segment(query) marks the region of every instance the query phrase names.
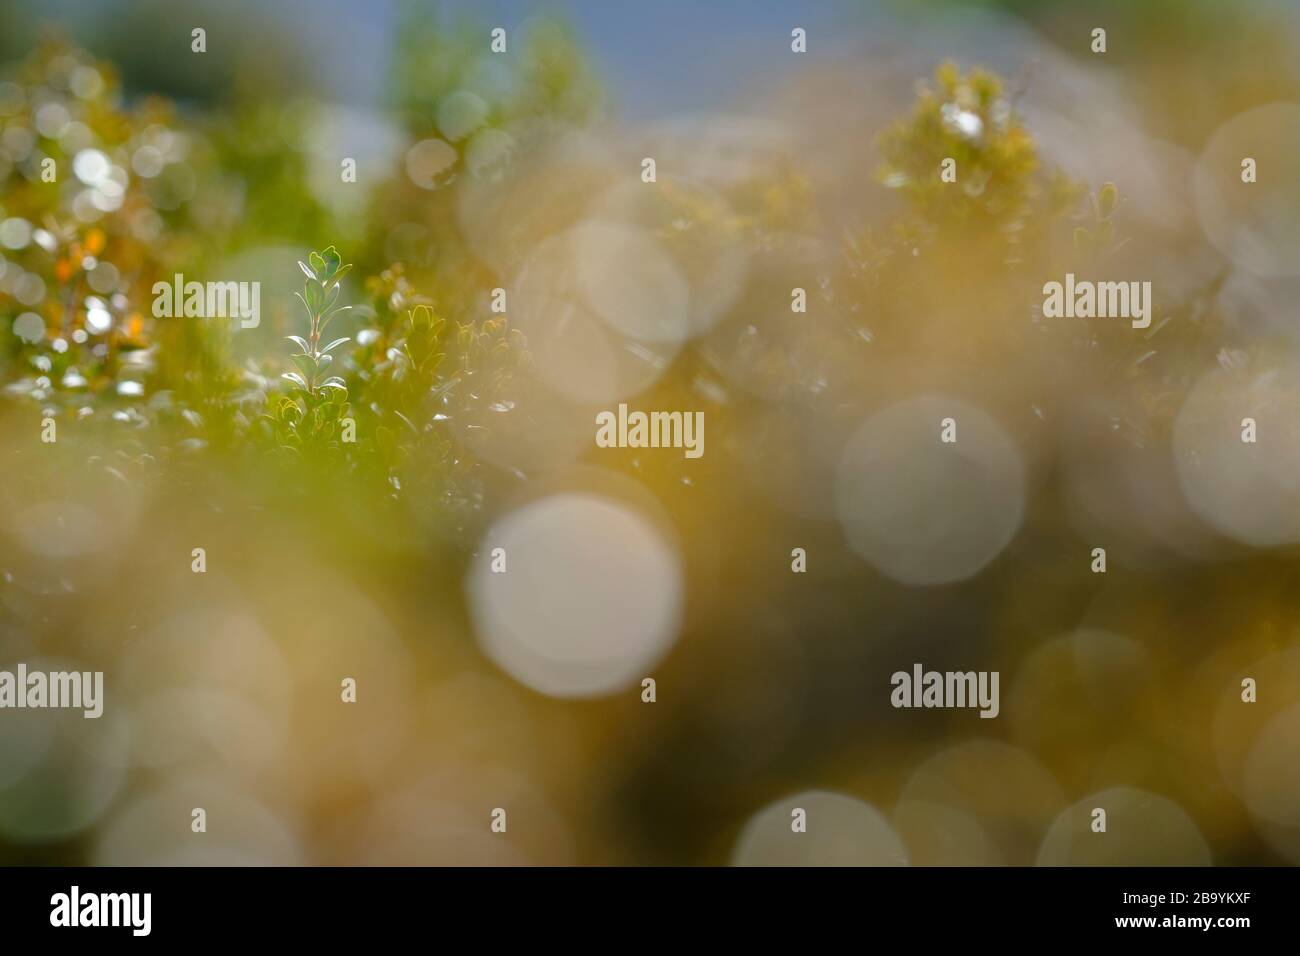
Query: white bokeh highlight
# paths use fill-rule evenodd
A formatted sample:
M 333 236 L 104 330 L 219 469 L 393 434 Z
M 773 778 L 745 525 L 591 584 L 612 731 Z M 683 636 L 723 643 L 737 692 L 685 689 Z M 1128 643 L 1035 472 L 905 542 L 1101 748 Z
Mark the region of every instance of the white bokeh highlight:
M 1300 542 L 1300 365 L 1287 363 L 1280 366 L 1235 370 L 1216 368 L 1201 378 L 1190 391 L 1174 422 L 1173 453 L 1181 488 L 1192 509 L 1219 532 L 1247 545 L 1266 547 Z M 1256 443 L 1242 442 L 1242 420 L 1248 417 L 1256 420 Z
M 1162 796 L 1124 785 L 1087 796 L 1065 809 L 1052 824 L 1040 847 L 1036 866 L 1208 866 L 1212 862 L 1210 850 L 1197 825 L 1179 805 Z M 1094 808 L 1106 810 L 1106 829 L 1104 833 L 1092 832 Z
M 737 840 L 731 861 L 734 866 L 903 866 L 909 864 L 906 848 L 886 817 L 870 804 L 853 797 L 828 791 L 813 790 L 796 794 L 771 803 L 750 818 Z M 801 807 L 806 813 L 806 832 L 794 832 L 792 812 Z
M 1238 266 L 1258 276 L 1277 277 L 1300 274 L 1300 194 L 1294 186 L 1300 170 L 1300 103 L 1277 102 L 1247 110 L 1222 125 L 1210 139 L 1197 165 L 1194 176 L 1194 192 L 1197 213 L 1206 236 L 1215 247 Z M 1248 157 L 1257 161 L 1256 182 L 1243 183 L 1241 162 Z
M 1018 449 L 1000 425 L 980 409 L 941 395 L 926 395 L 893 405 L 867 419 L 848 441 L 837 472 L 835 497 L 838 516 L 850 548 L 886 575 L 907 585 L 947 584 L 970 578 L 992 561 L 1012 539 L 1022 523 L 1025 494 L 1023 468 Z M 947 417 L 957 422 L 957 442 L 940 442 L 940 423 Z
M 532 689 L 554 697 L 586 697 L 610 694 L 638 682 L 667 652 L 677 638 L 685 585 L 679 553 L 649 521 L 613 500 L 586 494 L 565 493 L 537 500 L 510 513 L 495 523 L 481 542 L 479 554 L 466 579 L 468 598 L 480 648 L 506 673 Z M 505 548 L 507 572 L 492 572 L 492 551 Z

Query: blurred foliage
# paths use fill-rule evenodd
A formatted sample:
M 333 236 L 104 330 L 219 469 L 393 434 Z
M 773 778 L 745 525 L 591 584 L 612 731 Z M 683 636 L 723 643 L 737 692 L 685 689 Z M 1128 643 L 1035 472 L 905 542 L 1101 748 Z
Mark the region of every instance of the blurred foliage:
M 0 159 L 0 219 L 8 223 L 0 281 L 0 314 L 9 328 L 25 328 L 30 336 L 6 335 L 1 370 L 7 395 L 33 402 L 43 415 L 76 422 L 81 433 L 93 427 L 152 431 L 151 458 L 214 453 L 239 457 L 261 448 L 348 468 L 373 464 L 391 489 L 400 488 L 399 467 L 416 459 L 470 467 L 470 456 L 452 456 L 447 436 L 452 414 L 470 419 L 505 408 L 500 397 L 507 364 L 527 359 L 522 334 L 505 332 L 504 320 L 461 319 L 453 334 L 395 266 L 372 282 L 379 328 L 322 340 L 327 325 L 353 308 L 340 302 L 348 270 L 332 246 L 300 265 L 307 278 L 299 297 L 309 314 L 305 335 L 290 335 L 296 351 L 282 375 L 272 355 L 238 357 L 231 320 L 218 317 L 181 321 L 152 314 L 153 284 L 179 273 L 198 274 L 230 252 L 305 233 L 329 234 L 339 222 L 312 190 L 304 155 L 313 114 L 310 108 L 285 111 L 269 103 L 189 118 L 155 97 L 125 108 L 113 67 L 61 42 L 50 42 L 28 57 L 0 87 L 0 117 L 5 129 Z M 340 447 L 340 424 L 354 409 L 361 417 L 357 451 Z M 42 176 L 47 158 L 55 163 L 53 182 Z M 452 489 L 451 473 L 445 469 L 438 487 Z M 443 504 L 465 503 L 448 491 Z
M 307 42 L 324 24 L 288 24 L 274 17 L 249 17 L 248 3 L 196 0 L 181 6 L 166 0 L 120 0 L 99 4 L 87 4 L 72 0 L 47 0 L 38 10 L 24 11 L 21 4 L 0 5 L 0 61 L 19 59 L 52 35 L 51 24 L 57 24 L 58 35 L 114 64 L 127 95 L 160 95 L 191 105 L 209 108 L 226 104 L 300 95 L 312 89 L 328 71 Z M 189 52 L 192 30 L 199 25 L 206 30 L 209 53 L 176 57 L 158 55 L 158 43 L 173 44 Z
M 1038 181 L 1039 161 L 1032 137 L 1019 121 L 998 77 L 979 69 L 964 75 L 950 62 L 937 69 L 934 88 L 922 90 L 914 114 L 883 133 L 879 141 L 884 167 L 880 176 L 886 186 L 903 191 L 918 219 L 944 236 L 966 244 L 976 235 L 984 246 L 993 238 L 991 254 L 1006 257 L 1014 246 L 1031 246 L 1041 239 L 1041 229 L 1057 219 L 1077 198 L 1080 190 L 1056 172 L 1042 182 Z M 939 174 L 941 162 L 955 160 L 956 184 L 942 181 Z
M 253 450 L 266 438 L 279 454 L 333 451 L 336 464 L 372 471 L 396 495 L 414 479 L 443 491 L 421 499 L 470 509 L 477 500 L 475 444 L 529 414 L 522 397 L 529 358 L 523 336 L 502 317 L 475 318 L 470 302 L 499 278 L 470 252 L 454 211 L 456 177 L 494 173 L 463 169 L 477 142 L 510 139 L 509 162 L 520 166 L 560 128 L 594 120 L 601 106 L 591 72 L 566 31 L 547 22 L 515 40 L 525 53 L 501 77 L 462 35 L 473 27 L 444 28 L 411 14 L 394 63 L 393 100 L 412 139 L 446 136 L 458 156 L 438 189 L 423 188 L 408 176 L 392 175 L 373 191 L 363 256 L 377 266 L 359 329 L 322 340 L 325 324 L 353 308 L 339 304 L 347 271 L 333 247 L 309 257 L 302 300 L 310 318 L 287 370 L 265 355 L 237 356 L 229 320 L 173 321 L 151 315 L 152 284 L 262 242 L 343 232 L 342 221 L 312 188 L 307 155 L 315 112 L 307 103 L 286 111 L 267 104 L 185 117 L 157 97 L 124 108 L 114 68 L 62 43 L 47 44 L 21 65 L 0 90 L 4 217 L 11 224 L 1 288 L 8 323 L 30 310 L 44 327 L 32 341 L 8 336 L 3 358 L 6 392 L 36 401 L 46 414 L 156 431 L 173 453 Z M 1020 316 L 1027 290 L 1019 277 L 1090 268 L 1122 247 L 1113 223 L 1122 203 L 1111 184 L 1085 202 L 1085 188 L 1041 167 L 1035 146 L 997 76 L 944 64 L 911 114 L 880 134 L 881 182 L 906 198 L 906 209 L 885 229 L 862 229 L 846 237 L 844 273 L 816 290 L 860 346 L 933 297 L 967 283 L 984 291 L 965 300 Z M 791 167 L 776 167 L 763 180 L 740 182 L 723 205 L 667 181 L 650 211 L 654 235 L 688 267 L 716 241 L 771 246 L 798 217 L 807 220 L 806 184 Z M 1127 372 L 1156 370 L 1149 338 L 1174 341 L 1166 315 L 1133 352 L 1132 338 L 1102 328 L 1114 347 L 1091 355 Z M 834 329 L 812 326 L 808 345 L 852 380 L 858 359 L 838 347 Z M 422 236 L 412 262 L 381 265 L 374 254 L 410 225 Z M 983 323 L 990 352 L 1023 345 L 1025 323 Z M 771 356 L 773 380 L 798 381 L 783 346 Z M 911 347 L 902 326 L 873 350 Z M 355 415 L 356 447 L 340 443 L 341 421 Z M 940 162 L 956 159 L 957 183 L 941 182 Z M 58 164 L 57 182 L 41 178 L 46 157 Z
M 481 490 L 472 479 L 480 441 L 526 422 L 527 344 L 503 317 L 481 318 L 474 302 L 503 278 L 471 251 L 455 206 L 461 183 L 524 167 L 562 131 L 598 120 L 604 108 L 594 72 L 566 29 L 544 20 L 509 40 L 521 54 L 502 67 L 483 51 L 481 27 L 443 22 L 410 5 L 392 64 L 391 103 L 410 141 L 442 143 L 451 159 L 432 184 L 394 170 L 371 189 L 359 219 L 343 214 L 314 188 L 310 145 L 322 110 L 310 102 L 247 104 L 189 116 L 155 96 L 125 106 L 115 68 L 63 43 L 49 42 L 18 66 L 0 89 L 0 199 L 7 228 L 0 296 L 6 321 L 42 326 L 29 341 L 11 334 L 0 357 L 6 391 L 65 419 L 156 431 L 166 457 L 209 449 L 246 455 L 267 442 L 281 454 L 334 449 L 332 462 L 373 475 L 398 497 L 414 478 L 445 493 L 421 498 L 471 509 Z M 750 357 L 777 388 L 815 394 L 824 373 L 802 382 L 798 362 L 849 383 L 883 354 L 914 354 L 926 332 L 907 321 L 917 310 L 968 309 L 977 340 L 924 341 L 930 349 L 975 349 L 996 386 L 995 356 L 1048 341 L 1020 318 L 1039 301 L 1034 283 L 1042 275 L 1101 268 L 1125 246 L 1116 228 L 1124 207 L 1112 184 L 1095 194 L 1043 165 L 1010 95 L 996 75 L 944 63 L 911 112 L 879 135 L 880 181 L 906 201 L 889 224 L 849 230 L 841 274 L 827 276 L 812 293 L 840 325 L 810 324 L 799 352 L 774 341 L 768 358 Z M 228 320 L 175 321 L 151 315 L 152 284 L 270 243 L 303 236 L 350 236 L 356 243 L 372 304 L 355 312 L 353 324 L 322 341 L 323 326 L 352 307 L 340 305 L 346 271 L 333 247 L 309 257 L 302 294 L 310 320 L 286 369 L 266 354 L 241 355 Z M 814 229 L 806 182 L 795 167 L 778 165 L 733 186 L 723 203 L 667 180 L 646 212 L 653 236 L 687 269 L 740 238 L 754 253 L 776 256 L 794 229 Z M 1145 400 L 1167 409 L 1192 370 L 1221 349 L 1210 288 L 1164 313 L 1140 340 L 1103 325 L 1090 331 L 1083 362 L 1138 386 Z M 1078 362 L 1077 349 L 1052 346 L 1037 365 L 1045 379 Z M 356 446 L 341 447 L 340 422 L 355 416 Z M 956 160 L 957 183 L 941 181 L 940 163 Z M 56 182 L 41 176 L 46 158 L 58 165 Z M 758 348 L 751 336 L 728 350 Z
M 1016 114 L 1000 79 L 980 68 L 964 73 L 950 62 L 937 69 L 933 85 L 922 89 L 914 112 L 879 135 L 881 182 L 906 196 L 906 209 L 884 230 L 865 230 L 848 236 L 845 290 L 878 327 L 905 326 L 908 315 L 931 308 L 967 316 L 963 328 L 982 330 L 974 344 L 981 362 L 973 386 L 997 391 L 1001 356 L 1032 353 L 1040 385 L 1073 380 L 1088 395 L 1106 388 L 1111 398 L 1126 396 L 1130 410 L 1114 427 L 1133 444 L 1149 444 L 1166 433 L 1188 387 L 1230 343 L 1216 300 L 1226 272 L 1190 291 L 1181 302 L 1161 301 L 1149 328 L 1136 333 L 1124 322 L 1043 325 L 1040 317 L 1042 277 L 1100 278 L 1124 268 L 1124 252 L 1132 238 L 1123 234 L 1124 202 L 1115 183 L 1106 183 L 1094 192 L 1057 171 L 1042 169 L 1034 139 Z M 941 162 L 956 159 L 956 183 L 941 180 Z M 901 332 L 891 338 L 915 355 L 916 342 Z M 948 339 L 957 348 L 970 349 L 972 341 Z M 945 348 L 943 341 L 926 340 L 930 348 Z
M 1196 148 L 1221 121 L 1247 108 L 1277 99 L 1300 97 L 1300 70 L 1295 55 L 1295 40 L 1291 28 L 1281 26 L 1288 0 L 1146 0 L 1091 0 L 1087 4 L 1074 0 L 894 0 L 898 13 L 916 18 L 939 17 L 958 9 L 968 14 L 981 8 L 1009 13 L 1026 21 L 1060 48 L 1101 69 L 1122 70 L 1129 77 L 1128 94 L 1141 108 L 1153 134 Z M 1108 36 L 1107 52 L 1100 56 L 1090 53 L 1091 30 L 1104 26 Z
M 427 2 L 403 0 L 389 85 L 389 101 L 412 134 L 427 134 L 430 120 L 448 116 L 447 96 L 461 91 L 475 95 L 486 109 L 481 119 L 490 127 L 501 128 L 532 120 L 584 126 L 597 118 L 603 106 L 603 93 L 588 56 L 567 26 L 549 17 L 530 20 L 524 29 L 508 34 L 508 42 L 517 55 L 507 59 L 494 56 L 485 46 L 486 30 L 478 20 L 463 18 L 456 22 Z

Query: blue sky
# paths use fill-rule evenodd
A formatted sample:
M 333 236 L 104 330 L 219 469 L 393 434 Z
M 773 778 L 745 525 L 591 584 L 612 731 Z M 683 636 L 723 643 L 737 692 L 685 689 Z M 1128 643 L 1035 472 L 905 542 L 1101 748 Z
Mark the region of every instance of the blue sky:
M 850 52 L 868 33 L 866 26 L 884 4 L 878 0 L 576 0 L 565 3 L 540 3 L 535 0 L 433 0 L 423 5 L 453 14 L 468 14 L 489 26 L 518 27 L 531 16 L 558 12 L 574 25 L 620 112 L 632 120 L 726 105 L 756 77 L 772 77 L 789 66 L 790 28 L 800 25 L 809 32 L 811 51 L 821 54 Z M 307 50 L 331 63 L 327 73 L 341 99 L 374 104 L 383 93 L 389 54 L 402 5 L 401 0 L 177 0 L 165 3 L 168 15 L 191 15 L 199 27 L 205 9 L 248 11 L 249 28 L 268 15 L 290 26 Z M 59 20 L 94 49 L 97 19 L 128 7 L 153 7 L 164 0 L 41 0 L 40 6 L 24 13 L 32 19 Z M 141 45 L 156 44 L 156 38 L 140 36 Z
M 530 0 L 458 0 L 437 5 L 451 13 L 467 12 L 491 26 L 517 27 L 530 17 L 549 12 L 560 13 L 574 25 L 622 113 L 632 119 L 723 105 L 755 75 L 771 76 L 789 62 L 789 32 L 795 25 L 807 29 L 819 52 L 848 52 L 854 44 L 853 35 L 835 27 L 870 16 L 877 3 L 836 0 L 796 3 L 785 0 L 575 0 L 569 3 L 540 3 Z M 352 0 L 282 0 L 273 6 L 280 15 L 301 23 L 302 17 L 329 7 L 333 23 L 347 22 L 349 85 L 379 95 L 384 64 L 400 6 L 396 0 L 380 0 L 359 4 Z M 763 49 L 771 49 L 771 59 L 760 56 Z

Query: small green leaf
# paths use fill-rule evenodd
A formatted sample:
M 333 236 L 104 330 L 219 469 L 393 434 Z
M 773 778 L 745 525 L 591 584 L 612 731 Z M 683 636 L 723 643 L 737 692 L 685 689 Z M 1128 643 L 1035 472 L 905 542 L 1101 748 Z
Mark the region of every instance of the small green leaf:
M 306 263 L 299 261 L 298 264 L 303 273 L 309 278 L 318 281 L 316 274 Z
M 297 401 L 284 395 L 275 413 L 279 424 L 292 426 L 300 420 L 302 415 L 302 410 Z
M 313 270 L 313 278 L 317 278 L 319 282 L 324 279 L 325 262 L 321 255 L 314 251 L 309 254 L 309 261 Z
M 322 350 L 323 353 L 329 353 L 336 347 L 351 340 L 350 337 L 343 337 L 334 340 L 327 345 Z
M 326 287 L 330 287 L 337 286 L 352 268 L 351 264 L 343 266 L 327 279 L 325 283 Z
M 324 252 L 322 256 L 325 266 L 325 273 L 322 278 L 328 279 L 334 277 L 340 266 L 341 262 L 341 258 L 335 247 L 331 244 Z
M 304 290 L 306 303 L 309 310 L 313 316 L 321 314 L 324 298 L 324 294 L 321 286 L 313 283 L 307 283 Z
M 305 391 L 309 389 L 306 381 L 301 375 L 296 372 L 284 372 L 281 377 L 286 380 L 294 384 Z
M 285 336 L 288 340 L 292 341 L 299 346 L 303 354 L 309 353 L 309 345 L 307 341 L 300 336 L 295 335 Z
M 294 363 L 308 380 L 314 375 L 317 370 L 317 364 L 310 355 L 302 354 L 295 354 L 290 357 Z

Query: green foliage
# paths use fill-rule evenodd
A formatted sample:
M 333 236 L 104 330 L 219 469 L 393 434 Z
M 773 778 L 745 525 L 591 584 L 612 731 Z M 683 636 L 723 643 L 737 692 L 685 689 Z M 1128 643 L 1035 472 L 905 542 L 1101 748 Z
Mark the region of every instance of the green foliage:
M 311 467 L 289 483 L 307 487 L 322 467 L 382 486 L 389 498 L 463 514 L 477 503 L 490 451 L 528 435 L 532 361 L 524 336 L 502 316 L 476 317 L 470 303 L 498 279 L 470 248 L 457 213 L 460 180 L 493 174 L 468 161 L 477 137 L 513 143 L 509 162 L 526 164 L 545 133 L 513 142 L 513 133 L 586 123 L 600 113 L 599 92 L 568 31 L 548 21 L 511 40 L 517 83 L 482 89 L 483 34 L 474 27 L 411 26 L 395 58 L 394 98 L 413 139 L 447 136 L 457 156 L 447 182 L 425 189 L 398 170 L 374 186 L 362 229 L 348 232 L 313 188 L 305 149 L 317 111 L 308 104 L 264 104 L 187 117 L 157 99 L 123 109 L 112 68 L 63 45 L 42 48 L 16 70 L 22 104 L 5 118 L 7 127 L 35 129 L 36 90 L 64 105 L 110 162 L 126 171 L 138 161 L 159 165 L 152 176 L 131 175 L 120 207 L 87 213 L 83 185 L 66 172 L 74 155 L 56 139 L 36 136 L 37 150 L 22 164 L 0 164 L 6 217 L 23 218 L 40 238 L 6 254 L 9 268 L 39 277 L 45 296 L 28 305 L 0 293 L 0 322 L 32 310 L 46 330 L 35 342 L 8 336 L 0 360 L 6 393 L 66 418 L 133 432 L 142 460 L 219 453 L 231 462 L 255 463 L 264 452 Z M 811 291 L 828 323 L 808 322 L 794 352 L 783 341 L 746 343 L 757 371 L 784 394 L 816 395 L 825 383 L 862 381 L 864 361 L 894 349 L 904 354 L 927 334 L 914 315 L 949 310 L 960 332 L 924 346 L 988 360 L 1028 347 L 1023 277 L 1085 269 L 1124 248 L 1117 227 L 1125 206 L 1111 183 L 1083 204 L 1084 189 L 1042 169 L 1033 138 L 1020 122 L 999 79 L 984 71 L 965 72 L 943 65 L 912 113 L 880 136 L 881 180 L 906 201 L 884 228 L 852 231 L 844 242 L 844 269 Z M 342 242 L 364 231 L 368 238 L 358 245 L 370 306 L 343 305 L 342 282 L 352 268 L 332 245 L 300 262 L 307 322 L 289 333 L 288 368 L 272 351 L 248 348 L 227 321 L 153 318 L 151 284 L 178 271 L 200 275 L 237 253 L 284 234 L 332 236 Z M 795 254 L 784 236 L 818 230 L 809 183 L 796 164 L 766 169 L 735 185 L 721 204 L 665 182 L 657 193 L 655 236 L 686 265 L 698 259 L 692 244 L 748 242 L 780 262 Z M 1164 371 L 1148 340 L 1135 355 L 1130 337 L 1103 328 L 1086 358 L 1151 380 Z M 483 101 L 458 139 L 439 120 L 449 96 Z M 1149 331 L 1166 351 L 1186 327 L 1172 307 Z M 100 86 L 74 95 L 68 76 L 79 68 L 95 70 Z M 57 183 L 42 183 L 36 160 L 46 153 L 66 171 Z M 417 237 L 405 265 L 389 263 L 399 235 Z M 940 182 L 940 163 L 951 156 L 958 163 L 958 183 Z M 362 321 L 343 335 L 331 323 L 344 314 Z M 344 418 L 355 426 L 355 443 L 343 440 Z M 427 49 L 417 40 L 432 28 L 437 40 Z M 1191 309 L 1211 316 L 1212 298 Z
M 455 324 L 446 319 L 428 298 L 416 291 L 399 264 L 367 281 L 378 326 L 367 331 L 354 356 L 356 370 L 354 390 L 366 419 L 366 431 L 374 434 L 374 454 L 395 488 L 418 478 L 424 487 L 468 487 L 478 466 L 473 450 L 476 438 L 522 414 L 512 396 L 517 372 L 527 371 L 532 362 L 523 333 L 509 328 L 504 317 Z
M 1074 203 L 1080 191 L 1063 177 L 1055 174 L 1042 183 L 1038 177 L 1040 163 L 1033 138 L 1019 120 L 999 78 L 979 68 L 963 74 L 953 63 L 944 63 L 935 73 L 935 87 L 923 90 L 911 117 L 897 122 L 878 138 L 883 162 L 879 175 L 886 186 L 901 191 L 922 223 L 957 236 L 974 233 L 1012 243 L 1024 239 L 1018 233 L 1056 215 Z M 940 165 L 945 159 L 956 160 L 957 183 L 946 183 L 940 180 Z
M 351 341 L 350 337 L 335 338 L 322 346 L 322 335 L 333 318 L 349 311 L 352 306 L 339 304 L 342 280 L 353 266 L 343 263 L 335 247 L 331 246 L 320 252 L 311 252 L 307 261 L 297 263 L 306 277 L 303 291 L 295 294 L 306 308 L 309 322 L 306 337 L 291 335 L 286 337 L 299 349 L 290 356 L 296 369 L 282 374 L 282 378 L 295 388 L 294 396 L 280 396 L 273 404 L 273 411 L 268 417 L 283 448 L 294 451 L 322 446 L 337 447 L 339 425 L 348 407 L 348 389 L 343 377 L 331 373 L 334 350 Z
M 239 249 L 264 243 L 280 229 L 333 235 L 335 220 L 309 189 L 303 153 L 288 141 L 305 142 L 309 111 L 264 104 L 190 116 L 157 96 L 125 104 L 115 67 L 63 42 L 49 40 L 3 74 L 12 85 L 0 108 L 0 125 L 31 134 L 31 149 L 0 152 L 0 190 L 4 216 L 25 222 L 33 239 L 19 248 L 6 248 L 2 267 L 9 281 L 0 290 L 0 322 L 7 331 L 18 315 L 29 312 L 40 318 L 44 333 L 30 340 L 6 334 L 0 347 L 0 372 L 7 395 L 37 402 L 47 414 L 81 422 L 83 430 L 101 421 L 116 429 L 151 429 L 156 455 L 168 445 L 188 453 L 207 447 L 230 451 L 247 445 L 251 426 L 265 410 L 269 392 L 260 357 L 241 361 L 237 338 L 225 319 L 186 320 L 152 315 L 152 285 L 177 273 L 198 277 Z M 38 135 L 37 110 L 43 103 L 65 111 L 78 136 Z M 73 162 L 78 154 L 100 154 L 108 164 L 107 194 L 78 176 Z M 41 297 L 9 295 L 16 276 Z M 55 182 L 42 178 L 42 159 L 56 162 Z

